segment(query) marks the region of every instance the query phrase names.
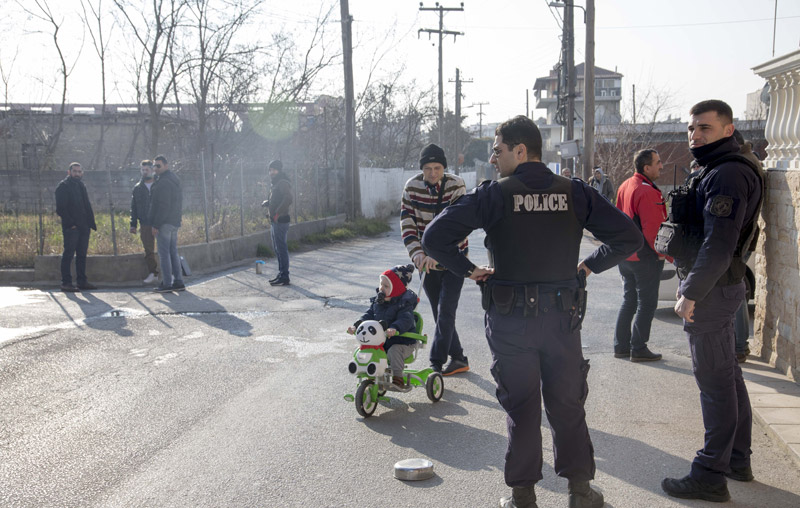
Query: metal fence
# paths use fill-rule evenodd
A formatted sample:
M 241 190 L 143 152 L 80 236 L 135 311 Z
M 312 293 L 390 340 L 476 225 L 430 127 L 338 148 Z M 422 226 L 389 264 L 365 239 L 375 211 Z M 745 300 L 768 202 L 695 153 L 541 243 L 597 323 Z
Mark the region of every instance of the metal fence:
M 268 196 L 270 185 L 266 164 L 217 156 L 209 161 L 203 156 L 194 158 L 173 161 L 170 167 L 181 180 L 183 191 L 183 221 L 179 238 L 180 244 L 191 244 L 241 236 L 265 230 L 269 227 L 267 213 L 261 204 Z M 60 254 L 63 248 L 60 220 L 55 213 L 54 189 L 66 175 L 63 171 L 0 171 L 6 183 L 0 195 L 0 267 L 32 267 L 36 255 Z M 97 231 L 91 234 L 89 254 L 118 255 L 141 252 L 139 236 L 129 233 L 131 190 L 140 177 L 138 167 L 85 171 L 84 179 L 96 217 Z M 341 168 L 300 167 L 292 169 L 287 163 L 287 174 L 291 178 L 294 196 L 291 214 L 293 222 L 308 220 L 341 212 L 344 208 L 343 184 L 345 171 Z

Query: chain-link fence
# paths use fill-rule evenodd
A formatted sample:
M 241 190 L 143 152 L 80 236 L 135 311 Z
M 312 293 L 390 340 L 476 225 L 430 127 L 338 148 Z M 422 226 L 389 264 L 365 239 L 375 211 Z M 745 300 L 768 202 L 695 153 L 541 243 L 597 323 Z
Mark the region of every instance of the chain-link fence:
M 181 180 L 183 192 L 183 221 L 178 241 L 184 245 L 240 236 L 263 231 L 269 227 L 266 210 L 260 204 L 269 197 L 270 183 L 266 164 L 226 157 L 196 157 L 172 161 L 170 167 Z M 32 267 L 36 255 L 60 254 L 63 248 L 60 220 L 55 211 L 54 189 L 67 174 L 60 171 L 0 171 L 6 183 L 0 203 L 0 267 Z M 139 236 L 130 233 L 130 208 L 132 187 L 141 179 L 138 166 L 109 170 L 86 170 L 83 177 L 96 218 L 97 232 L 92 232 L 88 254 L 120 255 L 142 252 Z M 310 220 L 344 211 L 343 183 L 345 171 L 341 168 L 293 167 L 285 163 L 286 173 L 291 178 L 294 197 L 291 213 L 293 222 Z

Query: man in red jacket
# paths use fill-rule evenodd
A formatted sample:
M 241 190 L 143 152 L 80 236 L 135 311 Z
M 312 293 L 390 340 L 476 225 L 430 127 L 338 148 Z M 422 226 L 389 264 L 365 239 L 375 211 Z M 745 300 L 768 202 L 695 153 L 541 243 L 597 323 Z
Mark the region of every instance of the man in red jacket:
M 642 231 L 645 241 L 641 249 L 618 265 L 623 283 L 623 303 L 618 314 L 614 340 L 614 357 L 619 358 L 629 358 L 632 362 L 655 361 L 662 359 L 662 355 L 650 351 L 647 345 L 649 339 L 652 320 L 657 307 L 660 278 L 665 259 L 654 250 L 654 244 L 660 224 L 667 218 L 663 195 L 654 182 L 658 178 L 663 167 L 658 152 L 652 149 L 645 149 L 637 152 L 634 157 L 635 174 L 621 184 L 617 193 L 616 207 L 632 218 Z

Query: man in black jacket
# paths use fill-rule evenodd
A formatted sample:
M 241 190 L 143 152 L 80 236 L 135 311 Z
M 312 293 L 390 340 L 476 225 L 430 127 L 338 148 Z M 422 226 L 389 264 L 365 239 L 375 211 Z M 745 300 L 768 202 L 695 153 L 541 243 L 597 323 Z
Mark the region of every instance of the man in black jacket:
M 748 392 L 735 355 L 733 320 L 735 313 L 745 297 L 744 254 L 752 240 L 762 200 L 763 184 L 760 171 L 738 155 L 740 147 L 733 137 L 734 127 L 731 107 L 718 99 L 697 103 L 690 111 L 688 134 L 690 151 L 700 169 L 691 207 L 682 211 L 692 219 L 686 224 L 699 233 L 699 245 L 692 244 L 674 260 L 681 280 L 675 311 L 683 320 L 690 347 L 694 374 L 699 390 L 705 433 L 704 445 L 694 457 L 689 474 L 681 478 L 665 478 L 661 488 L 669 495 L 680 498 L 723 502 L 730 499 L 727 478 L 745 483 L 754 480 L 750 463 L 751 449 L 752 415 Z
M 269 281 L 272 286 L 286 285 L 290 284 L 288 245 L 287 240 L 290 221 L 289 209 L 292 202 L 292 191 L 289 178 L 283 171 L 283 166 L 281 160 L 275 160 L 270 163 L 268 168 L 271 179 L 271 188 L 269 200 L 261 204 L 269 207 L 271 226 L 271 236 L 278 263 L 278 273 L 276 277 Z
M 181 264 L 177 249 L 177 239 L 182 217 L 182 191 L 179 178 L 169 170 L 167 159 L 162 155 L 155 157 L 154 169 L 158 177 L 151 189 L 151 201 L 148 220 L 152 227 L 152 231 L 157 240 L 158 252 L 162 275 L 162 283 L 154 290 L 157 292 L 184 291 L 185 287 L 182 277 Z
M 137 225 L 141 224 L 140 238 L 145 251 L 145 260 L 150 274 L 142 281 L 147 285 L 157 280 L 158 271 L 155 253 L 155 240 L 151 225 L 148 221 L 148 216 L 151 198 L 151 189 L 154 183 L 152 161 L 148 159 L 141 162 L 141 180 L 133 187 L 130 216 L 130 234 L 137 234 Z
M 61 289 L 66 292 L 97 289 L 94 285 L 89 283 L 86 276 L 86 261 L 91 228 L 97 230 L 93 211 L 88 196 L 86 188 L 82 181 L 83 171 L 80 163 L 74 162 L 69 165 L 68 176 L 60 182 L 55 191 L 56 207 L 57 214 L 61 217 L 64 249 L 61 261 Z M 77 288 L 72 284 L 71 267 L 73 256 L 76 260 L 76 268 Z

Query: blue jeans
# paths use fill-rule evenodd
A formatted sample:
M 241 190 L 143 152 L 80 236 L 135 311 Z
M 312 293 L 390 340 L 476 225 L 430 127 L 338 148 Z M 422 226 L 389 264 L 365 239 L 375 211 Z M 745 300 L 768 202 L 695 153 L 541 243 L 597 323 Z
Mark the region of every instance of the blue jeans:
M 165 224 L 158 228 L 157 241 L 157 247 L 161 269 L 162 279 L 161 286 L 166 287 L 179 283 L 183 285 L 181 264 L 177 249 L 178 233 L 178 227 L 169 224 Z
M 72 285 L 71 266 L 73 255 L 75 258 L 77 284 L 80 286 L 87 284 L 86 269 L 86 261 L 90 236 L 90 228 L 80 226 L 74 229 L 68 229 L 62 228 L 64 249 L 61 261 L 61 269 L 62 285 Z
M 652 321 L 658 304 L 658 294 L 660 283 L 660 275 L 663 269 L 664 261 L 653 258 L 637 261 L 622 261 L 618 266 L 623 282 L 623 302 L 618 314 L 614 339 L 614 349 L 616 353 L 624 353 L 630 350 L 638 350 L 646 347 L 649 339 Z
M 287 237 L 290 223 L 273 222 L 271 226 L 271 235 L 273 246 L 278 262 L 278 277 L 281 279 L 289 279 L 289 258 Z
M 424 290 L 430 302 L 433 316 L 436 325 L 434 337 L 430 353 L 430 363 L 441 366 L 447 361 L 448 355 L 453 358 L 459 359 L 463 358 L 463 350 L 455 326 L 456 312 L 464 281 L 463 277 L 454 274 L 448 270 L 432 270 L 427 273 L 424 282 Z

